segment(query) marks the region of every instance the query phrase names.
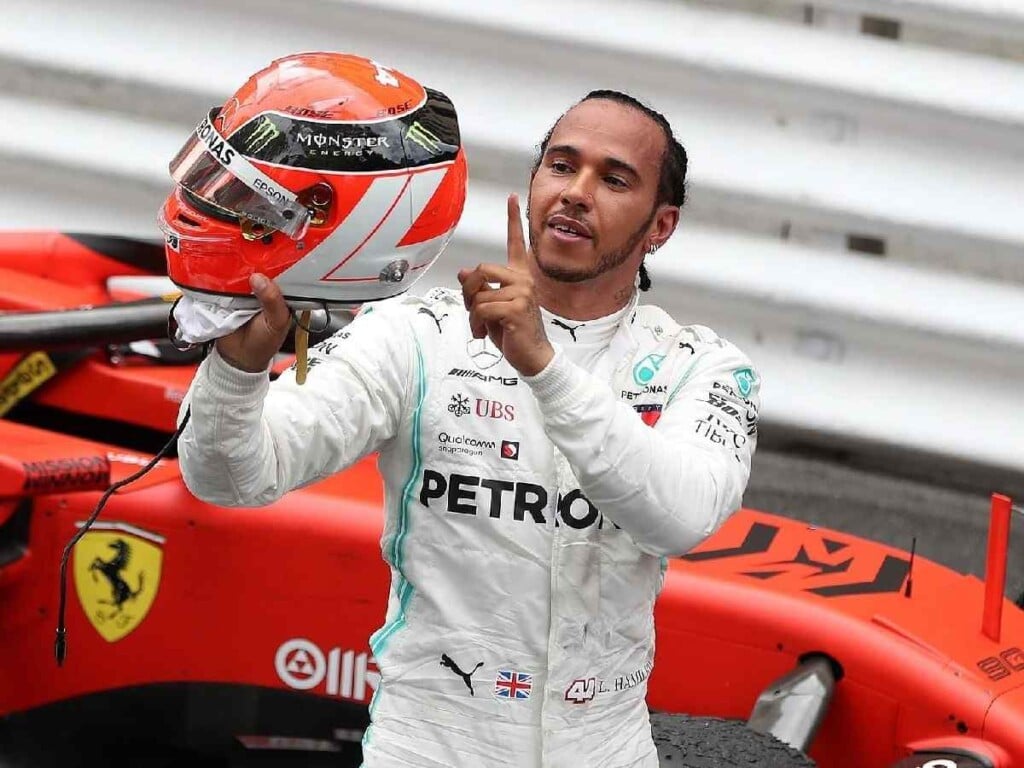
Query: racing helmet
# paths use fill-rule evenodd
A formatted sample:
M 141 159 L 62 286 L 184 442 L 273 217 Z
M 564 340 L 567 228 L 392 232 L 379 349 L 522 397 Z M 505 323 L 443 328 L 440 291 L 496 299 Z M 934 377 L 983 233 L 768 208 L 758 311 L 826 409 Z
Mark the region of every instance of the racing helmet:
M 442 253 L 462 213 L 466 196 L 467 166 L 454 106 L 444 93 L 424 87 L 405 74 L 367 58 L 334 52 L 311 52 L 279 58 L 253 76 L 220 107 L 207 114 L 168 166 L 176 185 L 159 212 L 170 278 L 187 294 L 199 298 L 215 296 L 239 308 L 258 305 L 249 288 L 249 275 L 258 271 L 276 280 L 291 307 L 301 309 L 331 304 L 352 306 L 404 293 Z

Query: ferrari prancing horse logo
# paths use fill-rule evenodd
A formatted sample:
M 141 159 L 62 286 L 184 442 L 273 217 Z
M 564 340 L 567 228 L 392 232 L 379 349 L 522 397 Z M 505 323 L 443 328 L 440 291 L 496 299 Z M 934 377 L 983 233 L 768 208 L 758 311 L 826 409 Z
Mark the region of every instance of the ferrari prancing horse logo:
M 100 635 L 110 643 L 124 638 L 142 622 L 154 602 L 161 576 L 163 537 L 124 523 L 96 523 L 74 548 L 74 576 L 77 593 L 86 616 Z

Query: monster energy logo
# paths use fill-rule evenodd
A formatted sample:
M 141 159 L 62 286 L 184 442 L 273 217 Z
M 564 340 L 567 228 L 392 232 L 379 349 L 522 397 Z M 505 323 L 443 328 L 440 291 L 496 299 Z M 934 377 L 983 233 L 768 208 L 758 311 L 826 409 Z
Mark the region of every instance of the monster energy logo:
M 406 140 L 413 142 L 420 146 L 428 152 L 432 154 L 438 154 L 440 151 L 440 146 L 441 140 L 432 132 L 428 129 L 422 126 L 419 121 L 414 121 L 408 128 L 405 135 Z
M 266 147 L 274 140 L 281 135 L 277 126 L 267 116 L 261 116 L 259 122 L 254 130 L 247 139 L 245 144 L 246 150 L 249 154 L 257 154 Z

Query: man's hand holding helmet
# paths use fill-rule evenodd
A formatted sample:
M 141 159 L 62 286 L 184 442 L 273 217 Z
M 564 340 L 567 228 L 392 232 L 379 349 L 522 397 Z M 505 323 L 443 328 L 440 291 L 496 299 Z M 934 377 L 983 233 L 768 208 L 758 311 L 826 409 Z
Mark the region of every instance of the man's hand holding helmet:
M 241 370 L 251 372 L 260 372 L 266 370 L 284 342 L 291 326 L 291 313 L 278 286 L 261 274 L 255 273 L 249 278 L 253 293 L 260 302 L 261 311 L 249 320 L 241 328 L 215 341 L 217 351 L 228 363 Z

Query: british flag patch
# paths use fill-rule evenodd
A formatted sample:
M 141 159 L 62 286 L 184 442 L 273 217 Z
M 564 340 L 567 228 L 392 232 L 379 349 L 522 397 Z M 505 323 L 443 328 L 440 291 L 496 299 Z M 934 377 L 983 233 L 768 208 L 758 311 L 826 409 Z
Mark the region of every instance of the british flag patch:
M 517 672 L 510 670 L 498 670 L 496 679 L 494 691 L 496 697 L 500 698 L 522 700 L 529 699 L 532 691 L 532 675 Z

